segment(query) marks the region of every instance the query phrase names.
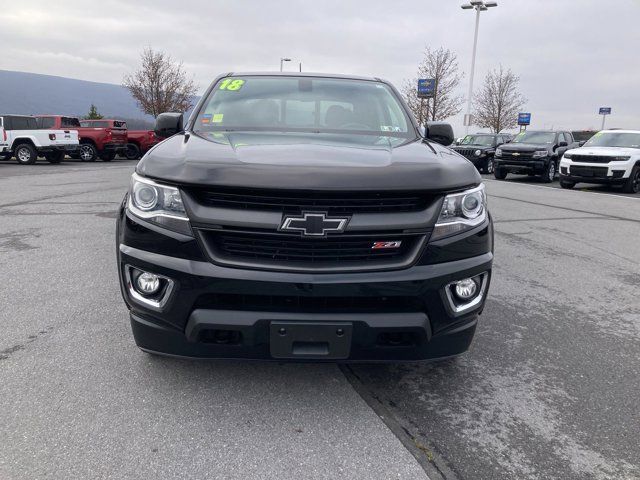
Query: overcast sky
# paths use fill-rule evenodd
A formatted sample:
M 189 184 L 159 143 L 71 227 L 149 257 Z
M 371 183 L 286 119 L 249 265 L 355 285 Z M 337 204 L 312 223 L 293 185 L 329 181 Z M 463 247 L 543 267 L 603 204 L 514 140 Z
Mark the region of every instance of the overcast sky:
M 461 0 L 390 0 L 254 1 L 82 0 L 0 0 L 0 69 L 41 73 L 101 82 L 120 83 L 124 74 L 135 69 L 142 49 L 147 45 L 170 54 L 183 62 L 203 90 L 219 72 L 279 69 L 279 57 L 291 57 L 294 61 L 285 67 L 296 71 L 300 60 L 304 71 L 348 73 L 384 77 L 399 87 L 404 79 L 413 77 L 425 46 L 450 48 L 457 54 L 461 70 L 465 73 L 460 93 L 467 94 L 474 26 L 474 12 L 460 9 Z M 577 129 L 599 127 L 598 106 L 612 106 L 613 112 L 606 125 L 640 129 L 640 0 L 498 0 L 499 6 L 481 14 L 475 85 L 479 87 L 486 72 L 502 63 L 520 76 L 521 93 L 529 99 L 524 110 L 531 112 L 533 128 L 559 127 Z M 451 119 L 458 134 L 462 132 L 461 116 Z

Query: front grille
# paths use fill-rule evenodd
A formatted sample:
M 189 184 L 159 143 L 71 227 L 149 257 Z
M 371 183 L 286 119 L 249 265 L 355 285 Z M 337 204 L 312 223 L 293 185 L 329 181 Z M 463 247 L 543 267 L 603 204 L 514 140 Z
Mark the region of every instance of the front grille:
M 616 157 L 609 156 L 587 155 L 572 155 L 570 159 L 574 162 L 591 163 L 608 163 Z
M 321 238 L 306 238 L 299 235 L 256 231 L 212 230 L 199 230 L 200 237 L 213 260 L 221 263 L 264 266 L 275 268 L 320 268 L 324 267 L 345 269 L 350 267 L 388 267 L 402 265 L 414 258 L 426 239 L 426 234 L 373 234 L 359 235 L 343 234 Z M 373 249 L 374 242 L 382 242 L 401 241 L 399 248 Z
M 399 296 L 342 296 L 284 295 L 267 295 L 212 293 L 199 296 L 194 308 L 213 308 L 223 310 L 265 311 L 283 312 L 287 311 L 308 312 L 338 313 L 347 311 L 351 313 L 388 312 L 412 312 L 425 311 L 425 304 L 419 297 Z
M 199 203 L 207 206 L 251 210 L 265 210 L 289 212 L 315 211 L 322 211 L 333 214 L 374 213 L 392 213 L 418 211 L 425 209 L 432 198 L 420 192 L 322 192 L 294 191 L 248 189 L 220 190 L 213 191 L 198 189 L 189 190 Z
M 517 160 L 527 160 L 533 158 L 533 152 L 514 152 L 502 150 L 502 155 L 500 158 L 504 159 Z
M 570 174 L 574 176 L 587 177 L 602 178 L 606 178 L 608 173 L 608 167 L 600 167 L 580 166 L 570 165 Z
M 475 149 L 456 149 L 455 151 L 460 154 L 466 157 L 469 157 L 474 156 Z

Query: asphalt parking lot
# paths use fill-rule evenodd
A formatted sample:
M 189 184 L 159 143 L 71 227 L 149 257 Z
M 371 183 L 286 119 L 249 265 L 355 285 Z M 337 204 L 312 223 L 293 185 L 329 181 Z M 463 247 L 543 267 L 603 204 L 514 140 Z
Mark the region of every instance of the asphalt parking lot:
M 198 362 L 149 357 L 134 346 L 116 278 L 114 230 L 115 213 L 135 163 L 117 160 L 109 164 L 71 162 L 25 166 L 0 162 L 0 323 L 0 479 L 94 478 L 367 479 L 640 479 L 640 197 L 619 195 L 615 190 L 566 191 L 514 178 L 505 182 L 485 178 L 496 229 L 496 260 L 491 293 L 471 351 L 463 357 L 442 363 L 349 366 L 234 362 Z

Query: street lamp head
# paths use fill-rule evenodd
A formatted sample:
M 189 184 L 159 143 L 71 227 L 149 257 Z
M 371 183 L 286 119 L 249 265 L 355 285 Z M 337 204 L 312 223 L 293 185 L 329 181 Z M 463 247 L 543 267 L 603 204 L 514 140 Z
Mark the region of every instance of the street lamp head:
M 482 6 L 484 2 L 482 1 L 484 0 L 472 0 L 469 2 L 473 7 Z
M 473 9 L 474 7 L 470 4 L 465 4 L 461 5 L 461 8 L 466 10 L 467 9 Z
M 289 58 L 281 58 L 281 61 L 288 62 L 292 60 Z
M 484 6 L 489 8 L 493 7 L 497 7 L 498 5 L 498 3 L 494 1 L 484 2 Z

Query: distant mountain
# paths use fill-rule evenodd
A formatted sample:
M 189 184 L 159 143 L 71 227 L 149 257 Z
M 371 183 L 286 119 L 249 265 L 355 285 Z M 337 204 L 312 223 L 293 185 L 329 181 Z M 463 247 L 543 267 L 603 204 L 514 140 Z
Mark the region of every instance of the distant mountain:
M 61 114 L 75 116 L 81 116 L 87 113 L 91 104 L 95 104 L 99 112 L 106 117 L 112 117 L 127 120 L 130 128 L 145 128 L 153 124 L 153 117 L 143 114 L 138 108 L 135 101 L 126 89 L 119 85 L 86 81 L 81 80 L 47 75 L 0 70 L 0 113 L 27 114 Z

